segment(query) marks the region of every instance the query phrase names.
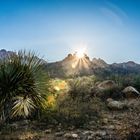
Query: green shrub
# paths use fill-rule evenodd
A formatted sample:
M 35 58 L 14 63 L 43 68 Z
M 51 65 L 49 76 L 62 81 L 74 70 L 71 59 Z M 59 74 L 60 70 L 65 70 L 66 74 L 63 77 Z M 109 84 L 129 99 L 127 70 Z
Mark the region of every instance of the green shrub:
M 85 77 L 80 77 L 73 79 L 69 80 L 68 82 L 70 87 L 69 88 L 69 92 L 68 92 L 71 98 L 73 99 L 77 98 L 81 98 L 83 100 L 91 93 L 91 89 L 93 88 L 96 81 L 96 78 L 93 76 L 88 76 L 90 77 L 83 76 Z
M 140 75 L 137 75 L 134 79 L 134 86 L 140 93 Z
M 102 91 L 103 95 L 102 93 L 101 98 L 105 100 L 105 99 L 109 98 L 116 99 L 122 99 L 123 97 L 123 95 L 121 91 L 121 88 L 117 87 L 116 87 Z
M 100 114 L 103 109 L 105 109 L 105 104 L 98 98 L 91 98 L 90 100 L 86 101 L 82 101 L 82 100 L 77 98 L 74 100 L 67 94 L 63 95 L 59 95 L 57 99 L 56 98 L 56 103 L 55 108 L 52 109 L 52 108 L 44 110 L 44 112 L 42 112 L 42 115 L 41 120 L 47 122 L 47 124 L 62 124 L 62 126 L 66 127 L 70 126 L 79 127 L 83 127 L 89 123 L 90 121 L 91 120 L 96 122 L 97 121 L 100 119 Z
M 1 60 L 0 75 L 0 106 L 1 118 L 5 120 L 11 117 L 21 116 L 26 117 L 30 115 L 33 110 L 42 107 L 43 104 L 42 104 L 45 99 L 47 94 L 48 84 L 48 77 L 47 73 L 44 72 L 43 67 L 43 63 L 41 59 L 37 58 L 35 54 L 31 52 L 27 53 L 24 51 L 20 51 L 15 55 L 11 55 L 2 61 Z
M 66 97 L 61 98 L 63 97 L 58 98 L 57 103 L 57 116 L 59 116 L 59 121 L 61 121 L 61 123 L 66 123 L 68 125 L 73 125 L 77 127 L 83 126 L 83 125 L 87 124 L 91 120 L 95 120 L 95 121 L 99 119 L 99 115 L 104 106 L 102 102 L 101 102 L 99 98 L 93 98 L 88 101 L 83 102 L 82 100 L 77 98 L 77 99 L 74 100 L 69 97 L 70 96 L 64 96 Z
M 61 123 L 62 125 L 67 127 L 68 126 L 82 127 L 88 123 L 92 120 L 98 121 L 100 117 L 100 114 L 105 107 L 105 103 L 101 101 L 101 98 L 91 97 L 91 88 L 95 86 L 96 78 L 93 76 L 89 76 L 91 77 L 81 77 L 73 79 L 67 79 L 65 84 L 64 80 L 56 79 L 51 80 L 51 90 L 55 89 L 56 91 L 57 92 L 52 95 L 48 96 L 50 98 L 50 102 L 46 102 L 48 103 L 52 103 L 53 101 L 53 104 L 50 104 L 50 107 L 48 107 L 42 111 L 41 116 L 41 121 L 46 122 L 48 123 L 46 124 L 57 124 Z M 67 87 L 66 89 L 64 88 L 61 89 L 60 87 Z M 68 85 L 66 84 L 67 82 L 68 84 Z M 68 89 L 70 90 L 65 90 Z

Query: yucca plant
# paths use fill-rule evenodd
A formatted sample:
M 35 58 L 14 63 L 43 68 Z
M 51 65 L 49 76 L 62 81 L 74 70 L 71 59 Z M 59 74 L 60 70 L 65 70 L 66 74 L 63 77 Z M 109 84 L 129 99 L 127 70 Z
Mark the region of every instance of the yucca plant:
M 0 110 L 1 118 L 5 119 L 11 117 L 21 116 L 25 117 L 29 116 L 34 109 L 37 109 L 43 106 L 43 103 L 46 98 L 48 90 L 48 83 L 49 79 L 47 74 L 44 70 L 43 65 L 43 61 L 37 57 L 36 56 L 33 52 L 20 51 L 16 54 L 13 54 L 8 57 L 0 62 Z

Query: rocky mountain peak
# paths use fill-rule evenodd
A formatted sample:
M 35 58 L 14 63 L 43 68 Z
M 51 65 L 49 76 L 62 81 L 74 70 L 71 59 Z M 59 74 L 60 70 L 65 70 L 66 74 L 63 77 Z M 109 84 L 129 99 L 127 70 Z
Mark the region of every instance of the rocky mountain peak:
M 81 59 L 79 58 L 78 57 L 76 52 L 72 54 L 68 54 L 67 57 L 66 57 L 62 60 L 63 62 L 68 61 L 73 61 L 71 60 L 77 61 L 75 60 Z M 82 59 L 81 57 L 82 60 L 90 61 L 90 59 L 88 55 L 86 54 L 85 53 Z
M 108 66 L 108 65 L 103 59 L 99 58 L 97 59 L 98 58 L 93 58 L 92 61 L 93 66 L 96 67 L 104 68 Z
M 133 67 L 137 65 L 136 63 L 132 61 L 128 61 L 128 62 L 124 64 L 128 65 L 126 66 Z

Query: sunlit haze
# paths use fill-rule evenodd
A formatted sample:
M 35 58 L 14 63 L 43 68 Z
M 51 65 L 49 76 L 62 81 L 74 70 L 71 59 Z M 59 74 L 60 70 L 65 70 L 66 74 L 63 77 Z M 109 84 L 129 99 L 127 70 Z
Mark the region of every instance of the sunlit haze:
M 79 59 L 84 57 L 84 56 L 86 53 L 86 48 L 83 47 L 85 46 L 80 46 L 78 50 L 76 50 L 76 55 Z

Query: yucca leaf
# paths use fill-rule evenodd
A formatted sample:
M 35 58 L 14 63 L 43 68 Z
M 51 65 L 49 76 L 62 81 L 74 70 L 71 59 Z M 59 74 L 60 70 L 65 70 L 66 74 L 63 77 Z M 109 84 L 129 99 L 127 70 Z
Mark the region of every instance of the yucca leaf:
M 35 105 L 31 98 L 27 97 L 26 98 L 21 96 L 17 96 L 19 97 L 15 97 L 14 100 L 14 104 L 12 108 L 12 116 L 14 117 L 18 116 L 22 116 L 26 117 L 30 115 L 28 114 L 32 113 L 30 112 L 35 109 Z

